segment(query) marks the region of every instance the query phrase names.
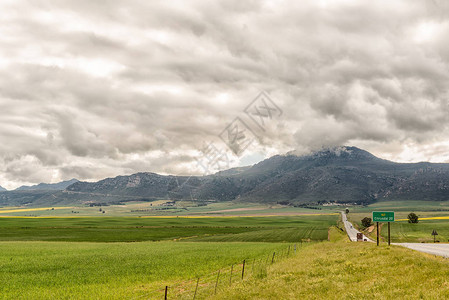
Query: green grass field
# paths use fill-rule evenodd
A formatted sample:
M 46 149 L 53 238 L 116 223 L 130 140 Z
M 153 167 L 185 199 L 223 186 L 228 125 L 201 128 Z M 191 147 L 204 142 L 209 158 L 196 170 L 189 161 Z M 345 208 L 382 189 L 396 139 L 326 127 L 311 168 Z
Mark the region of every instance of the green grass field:
M 6 299 L 80 299 L 104 298 L 111 299 L 160 297 L 161 290 L 165 285 L 174 286 L 180 282 L 184 285 L 189 285 L 189 293 L 192 293 L 192 280 L 199 276 L 203 278 L 201 289 L 204 297 L 210 295 L 211 284 L 215 279 L 206 275 L 225 267 L 229 275 L 231 264 L 241 264 L 242 260 L 247 259 L 249 272 L 254 270 L 253 264 L 270 262 L 273 252 L 285 251 L 289 244 L 283 242 L 296 243 L 300 245 L 305 241 L 320 241 L 328 239 L 328 229 L 338 221 L 338 215 L 309 216 L 267 217 L 134 218 L 120 217 L 99 218 L 89 217 L 65 218 L 0 218 L 0 279 L 3 283 L 0 287 L 0 295 Z M 179 295 L 184 294 L 183 289 L 176 291 Z
M 433 237 L 431 234 L 433 230 L 437 230 L 438 235 L 435 240 L 446 243 L 449 242 L 449 220 L 423 220 L 416 224 L 410 224 L 404 221 L 400 222 L 395 222 L 391 227 L 391 237 L 393 242 L 433 242 Z M 381 233 L 384 238 L 388 237 L 384 229 Z
M 59 299 L 128 298 L 150 295 L 154 289 L 160 289 L 177 281 L 195 278 L 245 259 L 261 257 L 286 246 L 282 244 L 270 243 L 188 243 L 166 242 L 113 243 L 41 242 L 0 242 L 0 293 L 3 299 Z
M 182 240 L 195 239 L 218 241 L 285 242 L 297 242 L 303 239 L 318 240 L 327 240 L 327 229 L 336 223 L 339 215 L 325 215 L 315 216 L 266 217 L 231 217 L 217 218 L 213 217 L 193 218 L 130 218 L 123 217 L 95 218 L 91 217 L 69 218 L 0 218 L 0 240 L 7 241 L 65 241 L 116 242 L 151 241 L 182 239 Z

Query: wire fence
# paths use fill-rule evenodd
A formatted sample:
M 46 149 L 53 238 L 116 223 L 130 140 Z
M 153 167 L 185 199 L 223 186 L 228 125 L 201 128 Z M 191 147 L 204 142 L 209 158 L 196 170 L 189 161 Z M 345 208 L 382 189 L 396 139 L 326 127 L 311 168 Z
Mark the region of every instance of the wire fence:
M 218 293 L 223 290 L 248 279 L 261 279 L 267 276 L 267 267 L 293 255 L 303 246 L 303 242 L 296 244 L 291 244 L 286 247 L 281 249 L 256 258 L 247 258 L 235 263 L 220 269 L 198 277 L 170 283 L 157 289 L 144 291 L 145 293 L 133 299 L 202 299 Z

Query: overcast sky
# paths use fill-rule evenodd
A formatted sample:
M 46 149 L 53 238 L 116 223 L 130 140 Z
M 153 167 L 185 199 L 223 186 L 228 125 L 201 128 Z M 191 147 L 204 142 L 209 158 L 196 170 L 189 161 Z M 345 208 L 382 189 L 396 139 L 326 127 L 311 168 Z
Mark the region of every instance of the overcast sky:
M 35 1 L 1 0 L 0 5 L 0 185 L 9 189 L 25 184 L 60 181 L 69 179 L 92 180 L 144 171 L 166 174 L 202 174 L 205 170 L 199 162 L 205 155 L 205 145 L 227 154 L 232 167 L 252 163 L 267 157 L 296 149 L 301 152 L 332 146 L 351 145 L 365 149 L 380 157 L 397 161 L 432 161 L 449 162 L 449 42 L 449 4 L 442 0 L 414 1 L 364 1 L 360 0 L 264 1 L 239 0 L 231 1 L 133 1 L 87 1 L 81 0 Z M 247 124 L 245 130 L 257 138 L 236 156 L 226 145 L 227 130 L 235 118 Z M 270 97 L 262 99 L 268 107 L 258 106 L 267 118 L 252 118 L 245 111 L 262 90 Z

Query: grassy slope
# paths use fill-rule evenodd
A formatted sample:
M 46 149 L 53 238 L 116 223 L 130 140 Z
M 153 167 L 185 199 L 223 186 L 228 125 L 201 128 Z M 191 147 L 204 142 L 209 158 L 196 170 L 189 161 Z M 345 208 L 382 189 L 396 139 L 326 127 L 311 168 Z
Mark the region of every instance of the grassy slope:
M 371 243 L 350 243 L 344 238 L 336 242 L 327 242 L 316 244 L 306 248 L 293 258 L 285 260 L 268 268 L 268 275 L 262 279 L 255 279 L 247 281 L 223 292 L 212 298 L 225 299 L 370 299 L 418 298 L 427 299 L 444 299 L 449 297 L 449 262 L 445 259 L 428 255 L 397 246 L 387 247 L 377 247 Z
M 166 242 L 118 243 L 80 243 L 48 242 L 0 242 L 0 294 L 3 299 L 58 299 L 71 298 L 82 299 L 105 298 L 130 298 L 140 296 L 148 296 L 153 289 L 159 289 L 175 281 L 193 278 L 246 259 L 263 256 L 281 248 L 285 248 L 285 245 L 272 243 L 188 243 Z

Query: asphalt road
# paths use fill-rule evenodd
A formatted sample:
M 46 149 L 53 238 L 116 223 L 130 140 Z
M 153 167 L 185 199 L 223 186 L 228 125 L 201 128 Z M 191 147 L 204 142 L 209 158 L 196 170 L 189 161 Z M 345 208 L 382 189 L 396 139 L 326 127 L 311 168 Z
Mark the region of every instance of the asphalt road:
M 430 254 L 446 257 L 449 257 L 449 244 L 442 244 L 434 243 L 436 244 L 416 243 L 394 243 L 394 245 L 398 245 L 406 247 L 415 250 L 423 252 Z
M 351 223 L 347 220 L 347 216 L 346 215 L 344 212 L 341 212 L 342 216 L 342 220 L 343 220 L 346 231 L 350 240 L 356 242 L 357 240 L 357 233 L 359 233 L 359 231 L 355 229 Z M 372 242 L 369 238 L 364 235 L 363 236 L 363 240 L 369 241 Z

